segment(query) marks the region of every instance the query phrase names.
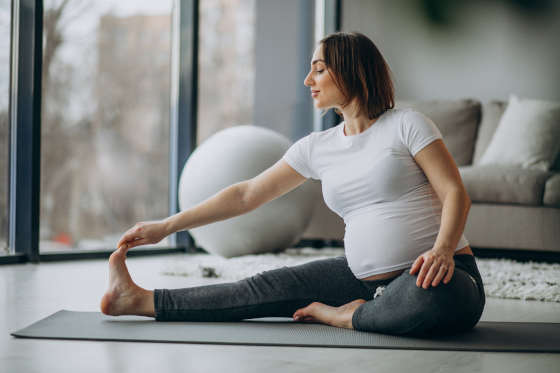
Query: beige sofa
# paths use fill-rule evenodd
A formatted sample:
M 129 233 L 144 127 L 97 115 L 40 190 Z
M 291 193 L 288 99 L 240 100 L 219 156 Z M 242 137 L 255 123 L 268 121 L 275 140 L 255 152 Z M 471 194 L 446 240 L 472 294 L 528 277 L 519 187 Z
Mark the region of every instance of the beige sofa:
M 507 106 L 507 102 L 499 101 L 482 102 L 472 99 L 441 101 L 399 101 L 395 107 L 412 107 L 424 113 L 435 122 L 444 137 L 444 141 L 459 168 L 462 179 L 472 201 L 464 233 L 472 248 L 480 254 L 480 249 L 531 250 L 560 254 L 560 155 L 550 171 L 520 168 L 515 166 L 479 165 L 478 163 L 489 143 Z M 304 241 L 315 240 L 333 240 L 341 244 L 344 236 L 344 222 L 326 206 L 322 199 L 316 206 L 311 220 L 302 238 Z

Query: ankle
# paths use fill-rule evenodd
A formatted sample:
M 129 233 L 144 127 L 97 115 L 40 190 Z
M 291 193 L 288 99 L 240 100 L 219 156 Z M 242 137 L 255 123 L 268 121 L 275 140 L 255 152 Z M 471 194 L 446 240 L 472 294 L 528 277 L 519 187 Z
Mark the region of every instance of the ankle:
M 152 317 L 155 317 L 154 296 L 153 291 L 147 290 L 139 287 L 137 291 L 137 297 L 135 307 L 137 311 L 137 315 Z

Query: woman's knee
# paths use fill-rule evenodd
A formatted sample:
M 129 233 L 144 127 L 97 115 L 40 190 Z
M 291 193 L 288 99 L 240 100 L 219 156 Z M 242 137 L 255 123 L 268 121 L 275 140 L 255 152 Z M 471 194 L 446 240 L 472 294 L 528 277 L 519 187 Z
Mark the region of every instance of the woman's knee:
M 421 292 L 425 292 L 428 296 L 424 297 L 420 294 L 417 309 L 426 320 L 415 330 L 410 331 L 411 334 L 424 335 L 440 335 L 453 334 L 471 329 L 478 321 L 481 313 L 480 311 L 481 301 L 480 296 L 476 282 L 473 282 L 468 273 L 461 269 L 455 268 L 452 278 L 448 284 L 441 282 L 435 287 L 431 286 L 427 289 L 419 288 Z
M 467 328 L 476 316 L 477 310 L 477 297 L 466 278 L 467 274 L 463 273 L 454 274 L 451 281 L 445 285 L 442 281 L 436 286 L 425 289 L 416 285 L 416 275 L 412 275 L 405 271 L 387 286 L 382 295 L 364 304 L 357 309 L 353 318 L 353 325 L 355 329 L 401 335 L 414 335 L 439 334 Z

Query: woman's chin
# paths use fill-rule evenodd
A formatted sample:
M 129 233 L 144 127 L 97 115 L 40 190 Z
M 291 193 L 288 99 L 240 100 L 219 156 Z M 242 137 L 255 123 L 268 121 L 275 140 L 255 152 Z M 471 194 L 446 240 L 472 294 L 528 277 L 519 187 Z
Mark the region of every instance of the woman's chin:
M 327 110 L 333 107 L 333 105 L 320 100 L 314 99 L 314 101 L 313 103 L 315 108 L 320 109 Z

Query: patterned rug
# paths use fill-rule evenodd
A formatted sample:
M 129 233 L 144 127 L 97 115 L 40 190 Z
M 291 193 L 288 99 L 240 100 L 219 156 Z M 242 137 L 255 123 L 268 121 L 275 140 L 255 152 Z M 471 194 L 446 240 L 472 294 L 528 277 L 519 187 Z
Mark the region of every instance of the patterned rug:
M 344 248 L 326 248 L 316 249 L 308 247 L 304 248 L 290 248 L 282 252 L 274 254 L 270 253 L 254 255 L 249 255 L 227 259 L 216 255 L 200 254 L 186 254 L 183 259 L 170 261 L 166 263 L 161 273 L 166 275 L 181 276 L 204 279 L 219 279 L 225 281 L 236 281 L 256 274 L 261 272 L 286 266 L 292 266 L 320 259 L 343 255 Z M 560 264 L 554 264 L 530 262 L 523 263 L 508 259 L 497 259 L 475 258 L 482 277 L 487 297 L 541 301 L 560 302 Z

